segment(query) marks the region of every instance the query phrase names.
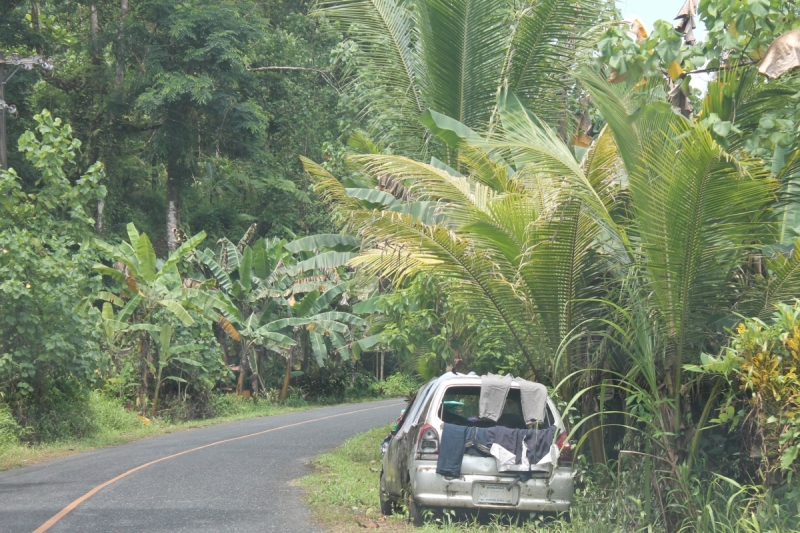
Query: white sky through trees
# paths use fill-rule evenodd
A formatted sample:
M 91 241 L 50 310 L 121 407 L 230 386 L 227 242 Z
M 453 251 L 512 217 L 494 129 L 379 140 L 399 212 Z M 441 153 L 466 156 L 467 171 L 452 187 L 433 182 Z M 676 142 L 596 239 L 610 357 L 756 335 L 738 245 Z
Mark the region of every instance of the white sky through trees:
M 673 22 L 675 17 L 685 2 L 685 0 L 618 0 L 617 3 L 621 10 L 624 17 L 636 15 L 646 24 L 649 33 L 651 30 L 655 21 L 661 19 Z M 705 35 L 705 29 L 702 24 L 698 19 L 697 23 L 698 27 L 695 31 L 695 35 L 698 39 L 702 39 Z

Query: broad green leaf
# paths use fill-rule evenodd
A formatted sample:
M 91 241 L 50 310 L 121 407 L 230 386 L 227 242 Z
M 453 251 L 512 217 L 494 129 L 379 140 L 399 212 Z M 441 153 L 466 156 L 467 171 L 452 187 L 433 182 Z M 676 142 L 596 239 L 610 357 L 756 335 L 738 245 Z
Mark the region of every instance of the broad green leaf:
M 103 300 L 119 307 L 123 306 L 125 302 L 123 299 L 116 295 L 107 291 L 100 291 L 97 295 L 97 299 Z
M 262 280 L 266 279 L 272 271 L 268 267 L 269 263 L 264 239 L 259 239 L 254 245 L 252 249 L 253 250 L 252 271 L 254 276 Z
M 179 303 L 175 301 L 171 300 L 161 300 L 157 303 L 164 307 L 174 314 L 183 324 L 187 326 L 191 326 L 194 324 L 194 320 L 192 318 L 183 306 Z
M 324 322 L 333 321 L 356 325 L 362 325 L 365 321 L 361 318 L 349 313 L 332 311 L 330 312 L 326 312 L 320 313 L 312 317 L 315 322 L 320 321 Z
M 327 347 L 323 336 L 315 332 L 311 332 L 309 336 L 311 343 L 313 352 L 315 356 L 318 367 L 323 367 L 327 358 Z
M 206 237 L 206 233 L 202 230 L 201 232 L 188 239 L 174 252 L 170 256 L 162 267 L 161 271 L 164 272 L 168 271 L 178 264 L 178 262 L 197 247 Z
M 351 359 L 351 352 L 345 339 L 343 335 L 337 332 L 330 332 L 329 336 L 334 347 L 339 353 L 343 359 Z
M 316 290 L 308 293 L 298 302 L 292 307 L 292 313 L 297 317 L 303 318 L 309 316 L 316 307 L 316 303 L 320 298 L 320 293 Z
M 798 456 L 798 452 L 800 452 L 800 445 L 794 445 L 786 449 L 781 456 L 781 469 L 785 471 L 790 470 L 794 464 Z
M 155 279 L 156 273 L 156 255 L 148 236 L 145 233 L 139 236 L 135 250 L 139 265 L 139 273 L 147 282 L 151 282 Z
M 172 334 L 172 327 L 168 324 L 164 324 L 161 328 L 159 337 L 159 341 L 160 355 L 165 362 L 170 357 L 170 353 Z
M 318 269 L 331 269 L 346 265 L 352 259 L 358 256 L 358 253 L 352 252 L 326 252 L 317 255 L 307 260 L 300 262 L 293 266 L 287 267 L 285 270 L 288 275 L 293 276 L 298 275 L 304 272 L 311 271 Z
M 201 259 L 209 268 L 222 289 L 229 292 L 232 290 L 232 284 L 228 273 L 224 271 L 214 258 L 213 255 L 204 255 Z
M 353 343 L 358 346 L 362 352 L 367 351 L 379 344 L 380 344 L 382 336 L 381 334 L 375 335 L 363 338 Z
M 176 361 L 192 366 L 197 367 L 203 367 L 202 363 L 199 362 L 195 360 L 189 358 L 177 357 L 172 358 Z
M 335 286 L 328 290 L 319 297 L 316 302 L 307 314 L 313 315 L 323 311 L 327 308 L 343 294 L 348 290 L 348 284 L 342 283 L 336 286 Z
M 131 222 L 126 227 L 129 240 L 131 246 L 136 249 L 138 241 L 140 235 L 134 224 Z
M 285 249 L 293 253 L 298 253 L 304 251 L 313 251 L 342 246 L 357 249 L 360 247 L 361 243 L 360 239 L 351 236 L 338 234 L 319 234 L 301 238 L 284 245 Z
M 483 139 L 471 129 L 457 120 L 432 110 L 427 110 L 419 120 L 424 125 L 435 135 L 452 148 L 457 149 L 463 144 L 467 144 L 479 142 Z
M 432 157 L 430 165 L 435 168 L 442 170 L 456 177 L 465 177 L 461 173 L 457 171 L 442 161 L 435 157 Z
M 112 278 L 119 283 L 124 285 L 126 282 L 126 278 L 125 274 L 116 269 L 100 264 L 93 265 L 93 269 L 103 275 L 108 276 Z
M 240 279 L 239 280 L 247 293 L 252 289 L 252 274 L 253 250 L 249 246 L 244 248 L 239 270 Z
M 119 313 L 117 318 L 119 321 L 126 322 L 132 315 L 141 302 L 142 300 L 142 295 L 136 294 L 131 298 L 125 306 Z
M 362 188 L 347 188 L 345 190 L 348 197 L 354 198 L 368 202 L 372 204 L 378 204 L 391 208 L 397 206 L 400 201 L 392 195 L 387 192 L 374 189 Z
M 277 332 L 271 329 L 269 324 L 260 328 L 253 332 L 253 337 L 271 341 L 283 346 L 294 346 L 298 343 L 290 337 Z M 278 327 L 277 329 L 282 329 Z
M 409 215 L 413 218 L 414 222 L 419 222 L 423 224 L 430 225 L 438 224 L 444 220 L 443 216 L 437 214 L 437 209 L 439 206 L 439 202 L 433 201 L 419 201 L 417 202 L 409 202 L 401 203 L 389 209 L 391 211 Z
M 378 310 L 378 305 L 382 298 L 381 296 L 376 296 L 367 300 L 360 302 L 352 306 L 353 313 L 360 315 L 370 315 L 376 313 Z

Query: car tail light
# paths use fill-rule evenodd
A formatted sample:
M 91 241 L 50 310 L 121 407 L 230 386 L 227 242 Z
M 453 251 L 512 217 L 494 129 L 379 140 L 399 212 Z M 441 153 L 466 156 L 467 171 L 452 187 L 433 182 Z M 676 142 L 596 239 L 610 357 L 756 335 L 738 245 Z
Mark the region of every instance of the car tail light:
M 573 452 L 570 444 L 568 440 L 568 435 L 565 431 L 559 434 L 557 439 L 556 444 L 560 451 L 559 458 L 559 463 L 572 463 L 573 459 Z
M 418 453 L 423 454 L 439 454 L 439 436 L 435 429 L 430 424 L 426 424 L 420 429 L 419 440 Z

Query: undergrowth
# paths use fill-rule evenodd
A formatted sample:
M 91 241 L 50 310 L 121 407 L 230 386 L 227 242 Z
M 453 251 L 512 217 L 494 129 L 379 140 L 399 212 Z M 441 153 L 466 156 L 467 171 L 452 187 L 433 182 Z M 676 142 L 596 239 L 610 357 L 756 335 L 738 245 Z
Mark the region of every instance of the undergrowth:
M 376 527 L 391 532 L 498 532 L 527 533 L 531 532 L 558 533 L 657 533 L 665 530 L 660 524 L 648 524 L 642 495 L 636 492 L 638 471 L 615 471 L 607 467 L 597 468 L 579 465 L 576 483 L 577 488 L 570 521 L 550 519 L 539 517 L 522 521 L 519 517 L 498 515 L 476 518 L 457 518 L 451 515 L 428 513 L 428 520 L 424 527 L 414 528 L 407 523 L 407 514 L 400 513 L 391 517 L 381 517 L 378 488 L 381 465 L 380 443 L 389 431 L 388 425 L 354 437 L 335 450 L 321 455 L 314 460 L 315 473 L 300 480 L 300 484 L 307 489 L 307 498 L 317 520 L 334 532 L 353 532 Z M 719 478 L 713 482 L 698 486 L 696 495 L 704 512 L 695 518 L 688 516 L 680 530 L 727 533 L 788 533 L 794 530 L 766 517 L 780 506 L 781 502 L 761 497 L 757 488 L 732 484 L 730 480 Z
M 313 509 L 315 519 L 336 532 L 358 531 L 377 526 L 383 530 L 402 532 L 417 531 L 421 533 L 436 531 L 457 532 L 510 532 L 587 533 L 611 531 L 597 526 L 591 516 L 583 517 L 580 513 L 574 514 L 572 522 L 539 519 L 515 525 L 511 524 L 515 517 L 494 516 L 480 524 L 475 520 L 459 520 L 447 515 L 438 518 L 431 515 L 429 522 L 421 528 L 413 528 L 407 522 L 407 515 L 401 513 L 392 517 L 381 517 L 378 491 L 381 462 L 380 444 L 390 430 L 389 425 L 354 437 L 335 450 L 321 455 L 314 460 L 315 473 L 301 479 L 300 484 L 307 489 L 307 501 Z

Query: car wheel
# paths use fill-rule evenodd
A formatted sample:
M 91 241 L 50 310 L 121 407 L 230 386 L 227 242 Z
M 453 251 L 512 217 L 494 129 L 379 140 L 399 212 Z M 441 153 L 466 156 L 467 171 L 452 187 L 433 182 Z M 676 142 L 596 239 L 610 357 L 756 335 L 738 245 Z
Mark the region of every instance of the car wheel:
M 414 499 L 412 495 L 409 494 L 406 498 L 406 505 L 408 510 L 409 516 L 409 520 L 414 527 L 419 527 L 424 525 L 424 520 L 421 508 Z
M 380 482 L 380 494 L 379 494 L 381 513 L 385 516 L 389 516 L 393 514 L 396 506 L 395 502 L 388 494 L 386 490 L 385 474 L 381 471 Z

